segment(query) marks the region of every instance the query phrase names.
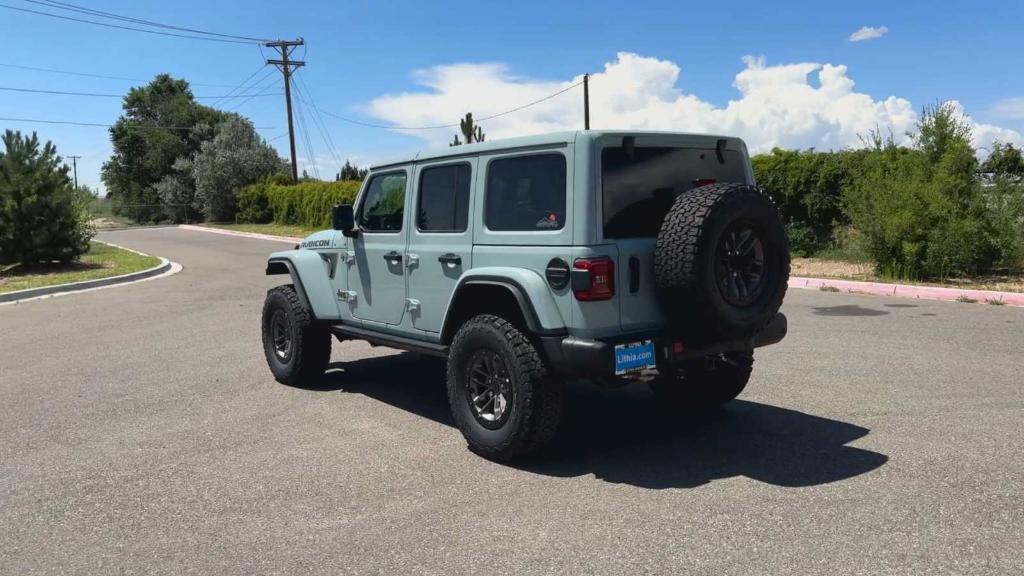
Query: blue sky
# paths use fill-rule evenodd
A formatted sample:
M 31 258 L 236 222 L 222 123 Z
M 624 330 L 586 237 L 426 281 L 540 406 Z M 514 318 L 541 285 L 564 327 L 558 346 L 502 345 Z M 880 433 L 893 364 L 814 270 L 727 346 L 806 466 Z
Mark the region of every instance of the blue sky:
M 131 2 L 124 0 L 72 0 L 83 6 L 172 24 L 246 36 L 306 39 L 304 81 L 319 108 L 350 117 L 387 125 L 455 122 L 464 110 L 479 116 L 507 109 L 569 85 L 584 72 L 600 72 L 592 83 L 595 126 L 677 129 L 739 133 L 755 151 L 773 145 L 826 148 L 853 145 L 864 127 L 879 124 L 901 134 L 924 104 L 957 99 L 984 137 L 1017 140 L 1024 131 L 1023 3 L 856 2 L 852 3 L 792 2 L 573 2 L 309 2 Z M 7 40 L 0 61 L 0 86 L 8 87 L 123 94 L 135 82 L 71 76 L 3 67 L 17 65 L 144 79 L 165 71 L 195 83 L 235 86 L 263 64 L 258 47 L 172 38 L 98 27 L 0 8 L 0 36 Z M 362 127 L 324 117 L 337 154 L 364 163 L 445 142 L 454 131 L 403 132 Z M 120 99 L 0 92 L 0 116 L 112 123 L 120 113 Z M 111 153 L 105 128 L 2 122 L 0 127 L 34 131 L 56 143 L 62 155 L 80 154 L 79 181 L 98 186 L 100 165 Z M 544 104 L 484 125 L 491 137 L 576 126 L 579 96 L 573 91 Z M 269 139 L 286 131 L 282 97 L 258 97 L 240 107 Z M 317 165 L 325 179 L 333 174 L 333 157 L 308 118 L 315 158 L 301 150 L 304 166 Z M 884 36 L 859 42 L 848 41 L 852 33 L 865 26 L 888 29 Z M 3 5 L 73 15 L 20 0 L 0 0 Z M 231 88 L 196 85 L 196 95 L 220 95 Z M 288 140 L 279 138 L 273 142 L 284 155 Z

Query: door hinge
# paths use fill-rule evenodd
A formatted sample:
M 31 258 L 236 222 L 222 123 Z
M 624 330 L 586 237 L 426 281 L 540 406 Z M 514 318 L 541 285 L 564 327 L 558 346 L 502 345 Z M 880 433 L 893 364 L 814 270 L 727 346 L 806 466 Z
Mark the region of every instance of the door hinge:
M 407 308 L 410 312 L 413 311 L 419 310 L 421 304 L 419 300 L 415 299 L 406 299 L 406 304 Z
M 407 253 L 406 258 L 406 267 L 411 268 L 419 265 L 419 258 L 418 254 Z
M 355 291 L 350 291 L 338 289 L 337 292 L 337 296 L 338 300 L 351 303 L 356 300 L 357 294 Z
M 345 251 L 341 253 L 342 258 L 345 263 L 350 265 L 355 262 L 355 251 Z

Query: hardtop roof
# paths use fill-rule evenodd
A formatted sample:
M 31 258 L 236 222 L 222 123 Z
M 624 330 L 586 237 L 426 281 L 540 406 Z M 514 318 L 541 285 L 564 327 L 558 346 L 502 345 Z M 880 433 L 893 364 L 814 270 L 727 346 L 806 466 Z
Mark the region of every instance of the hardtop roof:
M 605 130 L 577 130 L 518 137 L 468 144 L 446 148 L 432 148 L 419 151 L 412 155 L 393 159 L 372 165 L 371 170 L 387 167 L 418 162 L 513 149 L 567 145 L 575 142 L 579 136 L 594 140 L 607 135 L 655 135 L 736 139 L 733 137 L 719 135 L 661 131 Z

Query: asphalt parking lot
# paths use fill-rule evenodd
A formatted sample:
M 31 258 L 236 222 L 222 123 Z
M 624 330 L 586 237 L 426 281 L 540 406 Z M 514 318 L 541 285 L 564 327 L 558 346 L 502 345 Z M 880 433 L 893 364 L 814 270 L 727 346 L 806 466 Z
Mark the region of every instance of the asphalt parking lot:
M 441 372 L 436 363 L 361 343 L 335 344 L 332 372 L 317 389 L 293 388 L 274 383 L 262 357 L 258 322 L 263 296 L 281 277 L 263 277 L 265 255 L 288 245 L 169 228 L 101 234 L 103 239 L 179 262 L 185 269 L 176 275 L 139 284 L 0 307 L 0 574 L 101 573 L 248 574 L 262 573 L 465 574 L 1024 574 L 1024 309 L 792 290 L 784 306 L 792 332 L 782 344 L 757 352 L 754 377 L 742 399 L 712 416 L 665 418 L 643 387 L 606 390 L 574 385 L 561 437 L 547 458 L 515 467 L 493 464 L 468 452 L 448 413 Z

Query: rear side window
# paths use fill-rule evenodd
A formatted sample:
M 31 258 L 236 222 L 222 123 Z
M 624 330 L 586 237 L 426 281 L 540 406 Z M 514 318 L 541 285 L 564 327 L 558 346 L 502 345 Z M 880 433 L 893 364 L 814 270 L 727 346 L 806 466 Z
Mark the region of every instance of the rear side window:
M 488 229 L 495 231 L 536 231 L 557 230 L 564 227 L 566 214 L 566 160 L 562 154 L 538 154 L 532 155 L 499 159 L 491 161 L 488 166 L 485 206 L 485 223 Z
M 407 177 L 405 172 L 398 172 L 373 176 L 368 184 L 358 219 L 358 223 L 361 229 L 372 232 L 397 232 L 402 230 Z
M 656 237 L 666 215 L 677 197 L 706 182 L 746 182 L 745 162 L 742 153 L 726 149 L 723 163 L 718 162 L 714 148 L 708 149 L 665 147 L 607 147 L 602 150 L 602 197 L 605 238 Z
M 426 168 L 421 171 L 417 216 L 418 229 L 425 232 L 464 232 L 467 228 L 470 190 L 471 168 L 469 164 L 452 165 Z

